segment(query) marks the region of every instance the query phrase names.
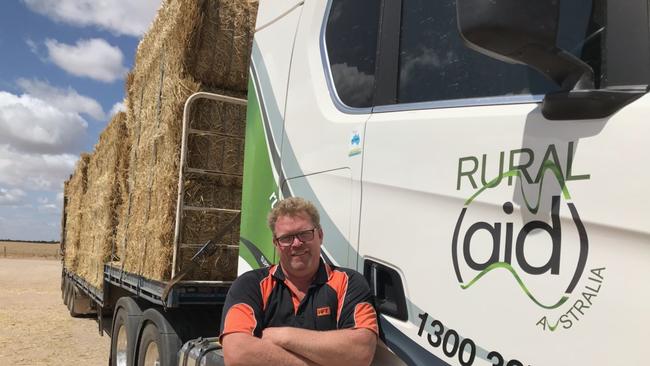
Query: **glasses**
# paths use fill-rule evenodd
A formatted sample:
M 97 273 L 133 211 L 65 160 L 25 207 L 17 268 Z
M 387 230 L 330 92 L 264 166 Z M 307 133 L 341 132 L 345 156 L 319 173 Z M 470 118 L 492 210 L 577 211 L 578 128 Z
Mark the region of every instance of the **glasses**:
M 310 241 L 314 239 L 316 227 L 314 228 L 296 233 L 292 234 L 288 234 L 280 237 L 275 238 L 274 240 L 279 246 L 283 247 L 287 247 L 291 246 L 296 238 L 302 243 Z

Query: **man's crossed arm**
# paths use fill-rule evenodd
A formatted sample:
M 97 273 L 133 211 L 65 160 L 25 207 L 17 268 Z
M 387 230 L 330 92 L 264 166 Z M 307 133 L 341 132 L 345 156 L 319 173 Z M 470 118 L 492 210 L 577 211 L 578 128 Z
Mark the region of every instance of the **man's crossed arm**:
M 323 366 L 332 365 L 369 365 L 374 355 L 377 340 L 377 336 L 373 331 L 364 328 L 356 329 L 346 329 L 326 331 L 318 331 L 289 327 L 266 328 L 261 339 L 245 333 L 232 333 L 223 337 L 224 356 L 226 365 L 262 365 L 266 366 L 270 364 L 295 365 L 319 365 Z

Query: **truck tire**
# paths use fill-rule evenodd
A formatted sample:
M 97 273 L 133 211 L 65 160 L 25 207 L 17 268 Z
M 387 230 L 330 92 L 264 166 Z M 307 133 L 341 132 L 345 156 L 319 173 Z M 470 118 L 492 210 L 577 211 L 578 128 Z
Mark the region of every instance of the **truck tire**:
M 141 335 L 138 350 L 138 366 L 151 366 L 155 365 L 168 366 L 174 366 L 178 364 L 178 352 L 181 348 L 182 342 L 173 325 L 173 318 L 168 314 L 163 315 L 157 308 L 151 308 L 144 311 L 143 316 L 143 322 L 144 326 Z
M 142 317 L 142 310 L 135 300 L 129 297 L 121 297 L 116 304 L 111 331 L 111 344 L 109 364 L 112 366 L 131 366 L 135 365 L 135 355 L 138 331 Z

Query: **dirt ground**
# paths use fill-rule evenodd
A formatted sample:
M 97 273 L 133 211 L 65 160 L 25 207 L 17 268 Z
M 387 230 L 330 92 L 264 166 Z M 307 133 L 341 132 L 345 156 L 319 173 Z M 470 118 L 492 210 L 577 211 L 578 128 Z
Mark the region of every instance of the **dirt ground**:
M 23 365 L 27 366 L 52 365 L 107 365 L 110 343 L 109 335 L 99 336 L 97 323 L 94 318 L 71 318 L 61 298 L 60 284 L 61 262 L 54 259 L 32 258 L 0 258 L 0 365 Z

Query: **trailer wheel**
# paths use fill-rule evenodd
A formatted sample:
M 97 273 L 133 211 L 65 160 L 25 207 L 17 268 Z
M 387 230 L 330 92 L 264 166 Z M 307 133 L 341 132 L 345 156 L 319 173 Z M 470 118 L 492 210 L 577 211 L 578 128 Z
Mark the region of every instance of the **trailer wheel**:
M 73 292 L 73 290 L 74 284 L 68 279 L 65 293 L 64 303 L 67 307 L 70 311 Z
M 74 284 L 71 284 L 70 289 L 70 293 L 68 303 L 68 307 L 70 316 L 75 318 L 80 316 L 84 314 L 80 312 L 79 312 L 76 305 L 79 297 L 78 290 Z
M 64 297 L 64 293 L 65 287 L 67 283 L 66 277 L 62 272 L 61 279 L 61 283 L 60 290 L 61 288 L 62 300 Z
M 122 308 L 120 308 L 115 316 L 111 338 L 111 366 L 126 366 L 130 364 L 127 362 L 129 354 L 129 344 L 129 340 L 127 326 L 127 312 Z M 133 343 L 132 339 L 131 343 Z
M 123 297 L 118 300 L 115 307 L 117 309 L 113 319 L 111 335 L 110 366 L 131 366 L 135 365 L 134 359 L 137 340 L 137 335 L 142 315 L 141 307 L 130 297 Z
M 151 308 L 144 311 L 143 316 L 144 327 L 141 336 L 138 351 L 138 366 L 170 366 L 178 364 L 178 352 L 182 346 L 182 342 L 173 325 L 179 326 L 180 325 L 170 313 L 163 314 L 155 308 Z
M 150 323 L 145 326 L 143 331 L 139 348 L 138 366 L 159 366 L 163 365 L 161 362 L 161 351 L 162 347 L 160 334 L 157 327 L 154 324 Z
M 67 307 L 68 301 L 68 289 L 70 284 L 66 276 L 63 279 L 64 283 L 62 291 L 62 297 L 64 305 L 66 305 Z

